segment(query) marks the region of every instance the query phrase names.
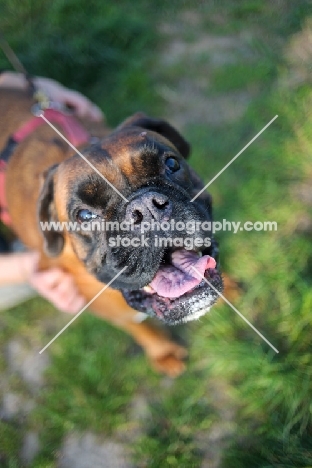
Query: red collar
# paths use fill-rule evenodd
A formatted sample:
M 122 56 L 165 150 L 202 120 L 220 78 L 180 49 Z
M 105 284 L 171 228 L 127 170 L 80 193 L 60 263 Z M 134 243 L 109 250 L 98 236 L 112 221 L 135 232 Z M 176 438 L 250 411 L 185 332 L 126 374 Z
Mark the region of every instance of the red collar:
M 7 205 L 5 189 L 5 169 L 11 153 L 18 144 L 39 127 L 44 124 L 46 124 L 43 118 L 35 116 L 25 123 L 10 137 L 6 146 L 0 155 L 0 218 L 3 223 L 7 225 L 11 224 L 10 216 L 7 210 Z M 78 146 L 87 143 L 90 137 L 89 133 L 85 130 L 75 118 L 71 116 L 54 109 L 46 109 L 44 112 L 44 116 L 52 123 L 57 124 L 61 129 L 66 137 L 74 146 Z M 3 156 L 1 161 L 1 155 Z
M 74 146 L 78 146 L 88 142 L 89 138 L 89 134 L 80 124 L 74 117 L 65 114 L 57 110 L 53 109 L 47 109 L 44 111 L 44 115 L 51 123 L 55 123 L 59 125 L 63 131 L 66 137 Z M 42 125 L 47 123 L 40 117 L 36 117 L 32 117 L 29 121 L 22 125 L 12 136 L 14 140 L 19 143 L 23 140 L 37 128 Z

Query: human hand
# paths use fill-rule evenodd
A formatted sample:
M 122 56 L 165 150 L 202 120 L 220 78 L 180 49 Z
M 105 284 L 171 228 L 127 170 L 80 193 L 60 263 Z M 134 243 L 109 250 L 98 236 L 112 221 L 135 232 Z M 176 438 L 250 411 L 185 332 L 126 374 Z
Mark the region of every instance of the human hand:
M 69 89 L 65 87 L 56 81 L 48 78 L 40 77 L 34 77 L 34 83 L 38 89 L 42 90 L 52 101 L 56 101 L 62 104 L 72 107 L 77 116 L 83 118 L 88 118 L 95 121 L 101 121 L 103 118 L 103 114 L 101 110 L 87 98 L 80 93 Z M 23 74 L 9 71 L 6 71 L 0 74 L 0 87 L 11 87 L 19 89 L 24 89 L 26 84 L 25 78 Z
M 74 314 L 80 311 L 85 304 L 85 300 L 79 293 L 71 275 L 56 266 L 44 271 L 38 271 L 37 267 L 38 259 L 38 253 L 28 252 L 24 254 L 23 260 L 24 270 L 29 284 L 41 295 L 52 303 L 57 308 L 65 312 Z
M 101 110 L 85 96 L 78 92 L 67 88 L 62 85 L 54 80 L 48 78 L 40 77 L 36 77 L 34 80 L 36 87 L 41 90 L 52 100 L 68 106 L 72 108 L 77 115 L 82 118 L 88 118 L 95 121 L 101 121 L 103 118 L 103 114 Z

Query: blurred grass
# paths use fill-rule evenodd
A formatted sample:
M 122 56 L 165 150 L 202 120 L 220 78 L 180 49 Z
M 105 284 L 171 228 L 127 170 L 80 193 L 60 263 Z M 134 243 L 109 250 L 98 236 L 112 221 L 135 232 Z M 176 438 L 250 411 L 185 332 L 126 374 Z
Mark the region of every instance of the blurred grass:
M 213 80 L 212 89 L 216 92 L 220 91 L 224 92 L 239 89 L 245 89 L 254 85 L 257 84 L 264 86 L 271 81 L 277 70 L 271 62 L 265 63 L 263 61 L 259 64 L 255 63 L 250 65 L 241 63 L 225 66 L 220 69 L 215 70 L 213 74 Z M 229 76 L 231 76 L 231 80 L 229 80 Z
M 162 42 L 158 28 L 160 20 L 170 22 L 177 11 L 199 8 L 204 18 L 204 29 L 187 38 L 191 41 L 202 32 L 218 34 L 263 28 L 265 38 L 258 43 L 259 61 L 255 66 L 242 63 L 221 67 L 213 72 L 212 92 L 220 93 L 257 86 L 259 90 L 244 116 L 233 123 L 209 128 L 205 125 L 189 125 L 185 131 L 194 148 L 191 164 L 207 182 L 277 113 L 279 118 L 210 188 L 215 201 L 215 218 L 237 221 L 278 221 L 278 232 L 219 233 L 222 268 L 242 282 L 244 293 L 236 305 L 281 352 L 276 356 L 228 307 L 221 306 L 212 310 L 201 322 L 187 326 L 191 355 L 187 373 L 170 384 L 153 373 L 130 338 L 93 317 L 83 315 L 51 348 L 53 360 L 47 374 L 46 384 L 37 399 L 37 405 L 27 426 L 40 432 L 42 449 L 33 463 L 33 468 L 56 467 L 57 453 L 64 435 L 69 431 L 87 429 L 105 434 L 132 432 L 138 425 L 131 412 L 133 399 L 137 394 L 145 395 L 151 416 L 143 424 L 143 432 L 131 447 L 137 467 L 199 467 L 204 454 L 196 441 L 198 434 L 209 430 L 218 418 L 207 386 L 213 379 L 226 379 L 239 408 L 236 435 L 224 456 L 224 466 L 230 468 L 280 468 L 312 466 L 311 411 L 312 370 L 311 361 L 311 239 L 297 230 L 298 219 L 307 210 L 293 194 L 293 185 L 311 180 L 311 88 L 306 85 L 291 89 L 278 88 L 275 81 L 285 68 L 279 44 L 271 51 L 270 42 L 275 36 L 274 45 L 299 29 L 311 6 L 309 2 L 222 1 L 193 4 L 186 2 L 132 2 L 124 0 L 118 3 L 91 1 L 21 2 L 0 0 L 0 29 L 31 73 L 49 76 L 83 92 L 102 106 L 112 126 L 137 109 L 159 116 L 165 109 L 165 104 L 158 94 L 156 84 L 167 75 L 157 68 L 156 53 Z M 40 326 L 41 317 L 51 317 L 54 310 L 43 301 L 34 300 L 1 315 L 2 330 L 0 336 L 2 348 L 11 337 L 19 335 L 44 345 L 48 340 Z M 3 422 L 0 427 L 0 453 L 5 467 L 16 467 L 20 436 L 18 424 Z M 171 85 L 183 75 L 183 67 L 175 66 L 168 71 Z M 5 59 L 0 55 L 0 68 L 8 67 Z M 196 71 L 207 65 L 204 56 Z
M 149 64 L 152 58 L 146 51 L 154 48 L 156 38 L 153 26 L 153 17 L 146 2 L 139 0 L 135 5 L 128 0 L 122 0 L 118 3 L 83 0 L 53 1 L 43 0 L 39 2 L 28 0 L 22 3 L 15 0 L 8 2 L 1 0 L 0 5 L 2 16 L 0 22 L 1 32 L 13 48 L 28 71 L 34 75 L 43 75 L 60 80 L 64 84 L 74 89 L 81 91 L 104 108 L 111 125 L 118 123 L 125 114 L 133 113 L 139 108 L 148 111 L 156 104 L 152 75 L 148 73 Z M 9 65 L 1 54 L 0 67 L 4 68 Z

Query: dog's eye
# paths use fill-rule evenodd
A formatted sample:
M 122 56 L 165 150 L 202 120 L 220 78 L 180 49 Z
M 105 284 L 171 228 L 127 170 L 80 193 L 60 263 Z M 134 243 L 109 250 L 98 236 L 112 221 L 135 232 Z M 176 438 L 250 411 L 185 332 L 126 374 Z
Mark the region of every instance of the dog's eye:
M 173 173 L 179 170 L 180 169 L 180 165 L 178 161 L 178 160 L 173 157 L 168 157 L 165 162 L 165 164 L 167 168 L 170 173 Z
M 87 209 L 82 209 L 78 211 L 77 216 L 77 220 L 82 223 L 83 222 L 90 222 L 98 218 L 98 215 L 94 213 Z

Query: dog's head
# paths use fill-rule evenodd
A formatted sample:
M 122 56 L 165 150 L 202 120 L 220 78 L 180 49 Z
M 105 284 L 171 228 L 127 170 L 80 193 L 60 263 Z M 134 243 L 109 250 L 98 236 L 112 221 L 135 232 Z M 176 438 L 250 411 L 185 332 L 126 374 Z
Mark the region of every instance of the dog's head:
M 168 324 L 176 324 L 197 318 L 209 310 L 218 297 L 215 289 L 222 293 L 222 278 L 216 267 L 217 245 L 211 233 L 211 198 L 206 192 L 190 202 L 202 187 L 202 183 L 186 162 L 189 152 L 189 145 L 176 130 L 164 121 L 149 118 L 140 113 L 128 119 L 100 143 L 89 147 L 83 153 L 89 164 L 76 154 L 48 171 L 39 201 L 39 218 L 41 222 L 73 222 L 70 232 L 62 232 L 58 229 L 42 231 L 47 255 L 56 256 L 61 254 L 65 242 L 69 241 L 76 254 L 90 273 L 103 283 L 109 283 L 123 268 L 127 267 L 110 286 L 121 291 L 129 305 L 135 309 L 157 317 Z M 203 277 L 215 287 L 210 287 Z

